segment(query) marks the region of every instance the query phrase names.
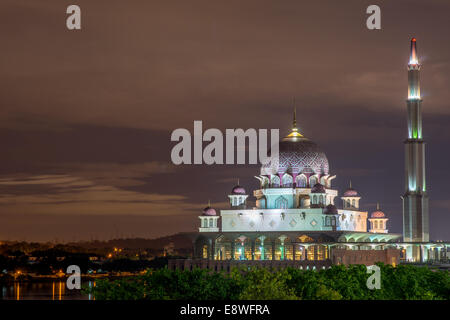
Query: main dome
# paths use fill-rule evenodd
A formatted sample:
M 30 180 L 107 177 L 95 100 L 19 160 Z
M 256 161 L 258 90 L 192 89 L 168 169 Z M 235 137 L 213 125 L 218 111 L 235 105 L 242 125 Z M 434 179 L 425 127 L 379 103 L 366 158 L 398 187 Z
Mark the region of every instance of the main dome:
M 280 141 L 279 146 L 279 159 L 271 159 L 269 163 L 262 166 L 261 171 L 261 175 L 268 175 L 282 173 L 298 174 L 305 173 L 325 175 L 329 175 L 329 165 L 327 157 L 320 149 L 317 144 L 299 134 L 300 136 L 294 136 L 290 135 Z

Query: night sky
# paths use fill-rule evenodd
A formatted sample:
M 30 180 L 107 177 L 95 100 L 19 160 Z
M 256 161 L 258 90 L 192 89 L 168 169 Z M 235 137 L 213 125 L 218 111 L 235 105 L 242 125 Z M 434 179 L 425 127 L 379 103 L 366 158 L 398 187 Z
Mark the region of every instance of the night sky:
M 416 37 L 422 69 L 423 125 L 426 143 L 427 179 L 430 202 L 430 239 L 449 239 L 450 203 L 448 187 L 450 155 L 450 89 L 449 1 L 334 1 L 226 1 L 50 0 L 44 1 L 2 0 L 0 6 L 0 147 L 0 240 L 66 241 L 128 237 L 150 238 L 196 229 L 199 222 L 198 216 L 210 200 L 215 208 L 227 208 L 227 196 L 238 178 L 250 194 L 258 185 L 259 165 L 172 165 L 170 133 L 177 128 L 193 129 L 193 120 L 202 120 L 204 128 L 279 128 L 282 136 L 289 131 L 292 120 L 292 98 L 296 98 L 298 124 L 302 133 L 320 145 L 329 160 L 331 173 L 338 175 L 333 184 L 341 194 L 352 180 L 353 187 L 362 194 L 362 209 L 372 212 L 378 203 L 390 219 L 389 232 L 402 233 L 401 196 L 404 192 L 404 141 L 406 137 L 407 64 L 410 38 Z M 82 12 L 82 31 L 69 31 L 66 27 L 66 7 L 71 4 L 80 5 Z M 366 27 L 366 7 L 375 3 L 381 7 L 382 30 L 369 31 Z

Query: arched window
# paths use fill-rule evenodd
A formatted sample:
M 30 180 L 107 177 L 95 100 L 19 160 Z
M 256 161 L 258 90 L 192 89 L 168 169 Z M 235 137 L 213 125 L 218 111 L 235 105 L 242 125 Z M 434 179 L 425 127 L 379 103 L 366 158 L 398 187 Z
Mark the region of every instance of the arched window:
M 282 196 L 280 196 L 275 200 L 275 204 L 276 208 L 285 209 L 289 208 L 288 207 L 288 200 Z
M 377 229 L 378 229 L 378 222 L 376 219 L 374 222 L 374 228 Z
M 355 199 L 352 199 L 352 207 L 355 208 L 356 208 L 356 204 Z
M 209 227 L 213 227 L 213 220 L 211 217 L 209 220 Z
M 282 183 L 283 187 L 292 187 L 293 183 L 293 179 L 291 175 L 287 174 L 285 174 L 282 179 Z
M 271 179 L 272 188 L 273 187 L 279 187 L 280 185 L 280 180 L 278 176 L 274 175 L 273 175 Z
M 312 187 L 316 184 L 317 184 L 318 181 L 316 176 L 311 176 L 309 180 L 310 182 L 310 187 Z
M 296 181 L 296 186 L 299 188 L 306 188 L 307 186 L 307 179 L 305 175 L 304 174 L 300 174 L 302 175 L 297 176 Z
M 322 195 L 320 195 L 320 204 L 324 204 L 324 196 Z
M 207 225 L 208 223 L 207 219 L 202 219 L 203 223 L 203 227 L 205 228 L 209 225 Z

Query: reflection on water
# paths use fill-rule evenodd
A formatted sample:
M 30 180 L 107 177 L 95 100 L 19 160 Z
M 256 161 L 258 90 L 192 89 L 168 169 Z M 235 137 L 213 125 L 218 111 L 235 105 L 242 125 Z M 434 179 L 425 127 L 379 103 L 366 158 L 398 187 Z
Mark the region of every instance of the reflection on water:
M 35 282 L 15 282 L 10 285 L 3 285 L 1 288 L 1 293 L 0 300 L 95 300 L 95 298 L 90 294 L 83 293 L 79 290 L 74 289 L 70 291 L 66 286 L 66 280 L 59 281 Z M 95 286 L 95 281 L 88 281 L 82 284 L 82 287 L 90 287 Z

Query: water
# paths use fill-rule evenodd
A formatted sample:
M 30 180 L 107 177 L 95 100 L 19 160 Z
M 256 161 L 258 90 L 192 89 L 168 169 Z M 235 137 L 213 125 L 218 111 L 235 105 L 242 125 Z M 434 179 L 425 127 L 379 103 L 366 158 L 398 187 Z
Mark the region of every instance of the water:
M 1 285 L 0 300 L 95 300 L 92 295 L 83 293 L 79 290 L 74 289 L 70 291 L 66 286 L 66 280 L 61 281 L 57 280 L 57 281 L 27 282 L 15 282 L 10 285 Z M 82 283 L 82 287 L 87 286 L 92 287 L 96 283 L 93 281 L 87 281 Z

